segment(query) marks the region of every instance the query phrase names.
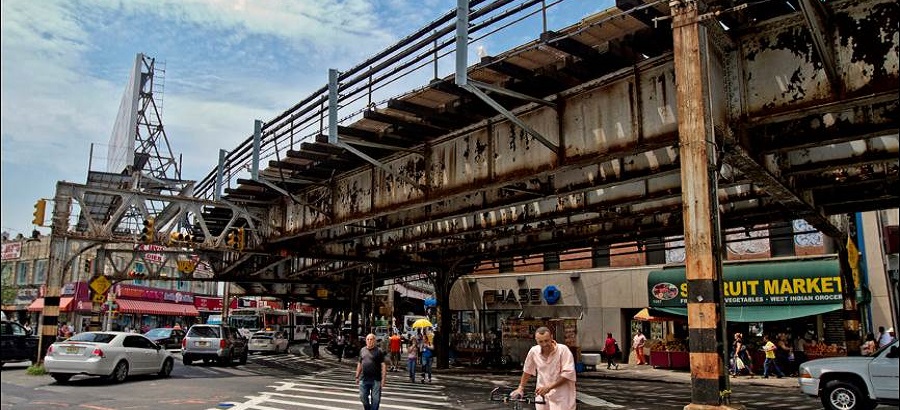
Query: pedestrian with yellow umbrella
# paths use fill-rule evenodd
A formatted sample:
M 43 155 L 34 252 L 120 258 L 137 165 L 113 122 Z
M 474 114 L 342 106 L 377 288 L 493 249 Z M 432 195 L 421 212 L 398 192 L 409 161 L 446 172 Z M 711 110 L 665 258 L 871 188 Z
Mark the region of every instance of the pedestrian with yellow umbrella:
M 419 329 L 422 333 L 421 350 L 422 364 L 423 368 L 422 377 L 422 383 L 431 382 L 432 376 L 431 364 L 432 364 L 434 353 L 433 337 L 430 332 L 434 325 L 426 318 L 422 318 L 415 321 L 412 326 L 415 329 Z

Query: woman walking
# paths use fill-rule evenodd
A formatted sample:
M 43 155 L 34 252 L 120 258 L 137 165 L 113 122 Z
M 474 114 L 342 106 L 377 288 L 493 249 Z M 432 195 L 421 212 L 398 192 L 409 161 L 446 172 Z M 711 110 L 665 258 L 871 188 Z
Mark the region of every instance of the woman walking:
M 407 349 L 407 363 L 409 378 L 411 383 L 415 383 L 415 379 L 418 356 L 419 350 L 418 343 L 415 337 L 409 342 Z
M 607 337 L 605 343 L 603 352 L 606 357 L 607 369 L 611 369 L 613 366 L 617 370 L 619 365 L 615 361 L 615 356 L 618 354 L 617 341 L 613 338 L 612 333 L 607 333 Z
M 744 342 L 742 333 L 735 333 L 733 345 L 733 359 L 734 365 L 732 370 L 733 376 L 739 376 L 746 371 L 748 375 L 753 376 L 752 363 L 745 344 Z

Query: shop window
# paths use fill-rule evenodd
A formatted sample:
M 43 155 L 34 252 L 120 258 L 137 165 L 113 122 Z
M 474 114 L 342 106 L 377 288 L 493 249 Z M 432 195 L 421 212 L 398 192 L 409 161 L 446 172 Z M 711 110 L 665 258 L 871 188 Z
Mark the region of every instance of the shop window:
M 35 261 L 34 275 L 34 279 L 33 284 L 42 284 L 45 282 L 47 273 L 48 265 L 48 259 L 43 259 Z
M 499 261 L 499 271 L 503 273 L 514 272 L 514 263 L 512 257 L 502 257 Z
M 544 255 L 544 270 L 558 270 L 560 267 L 560 257 L 558 252 L 545 252 Z
M 592 248 L 592 267 L 610 267 L 610 249 L 608 245 L 604 246 L 600 246 Z
M 646 256 L 646 263 L 651 265 L 660 264 L 666 264 L 666 254 L 665 243 L 664 238 L 658 238 L 658 241 L 652 241 L 647 243 L 645 248 Z
M 19 285 L 23 285 L 27 284 L 28 274 L 28 269 L 29 267 L 27 262 L 20 262 L 18 265 L 17 278 L 16 283 Z

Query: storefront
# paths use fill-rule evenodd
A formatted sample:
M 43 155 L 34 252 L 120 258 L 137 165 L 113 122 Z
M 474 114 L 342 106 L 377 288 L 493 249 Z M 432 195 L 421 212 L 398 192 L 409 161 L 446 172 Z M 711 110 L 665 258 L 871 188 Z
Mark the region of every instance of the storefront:
M 556 340 L 569 346 L 580 362 L 579 351 L 600 351 L 606 331 L 620 333 L 625 321 L 619 319 L 621 311 L 617 304 L 643 297 L 643 291 L 630 286 L 635 273 L 645 281 L 647 270 L 629 268 L 604 271 L 564 271 L 515 275 L 481 275 L 464 277 L 453 286 L 450 299 L 452 332 L 451 339 L 452 356 L 463 364 L 482 362 L 486 359 L 493 360 L 502 356 L 514 363 L 522 361 L 529 348 L 534 345 L 534 332 L 538 326 L 548 326 L 555 334 Z M 619 284 L 613 287 L 603 286 L 603 282 Z M 599 302 L 607 302 L 611 306 L 602 306 Z
M 184 327 L 192 325 L 200 314 L 194 305 L 194 297 L 192 293 L 166 290 L 122 284 L 116 284 L 111 291 L 114 295 L 113 301 L 115 305 L 111 322 L 113 330 L 144 330 L 159 327 L 173 326 L 177 323 Z
M 745 340 L 752 351 L 758 352 L 763 334 L 769 335 L 775 342 L 784 338 L 783 344 L 798 351 L 804 351 L 810 357 L 843 354 L 843 325 L 840 318 L 843 297 L 839 265 L 835 258 L 756 262 L 725 265 L 723 273 L 725 310 L 729 336 L 739 332 L 745 335 Z M 653 311 L 683 318 L 655 325 L 649 344 L 651 364 L 658 367 L 688 367 L 686 344 L 683 340 L 687 311 L 687 286 L 684 267 L 651 271 L 647 278 L 649 306 Z
M 92 305 L 89 296 L 89 288 L 87 282 L 70 282 L 63 286 L 60 293 L 60 305 L 59 324 L 65 323 L 73 327 L 76 332 L 86 331 L 88 327 L 90 320 Z M 44 287 L 42 286 L 39 291 L 40 297 L 36 298 L 27 308 L 28 312 L 35 315 L 33 323 L 39 323 L 38 318 L 42 312 L 44 307 Z

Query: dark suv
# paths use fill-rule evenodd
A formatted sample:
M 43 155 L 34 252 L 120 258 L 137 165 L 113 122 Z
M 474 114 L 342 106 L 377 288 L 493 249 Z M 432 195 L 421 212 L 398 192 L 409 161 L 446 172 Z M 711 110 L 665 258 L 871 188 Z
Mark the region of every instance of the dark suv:
M 29 332 L 21 325 L 17 323 L 3 320 L 0 329 L 0 339 L 2 339 L 2 344 L 0 348 L 0 366 L 6 363 L 15 363 L 29 360 L 33 363 L 37 362 L 38 336 L 33 335 Z
M 222 365 L 230 365 L 236 358 L 242 364 L 246 364 L 248 356 L 247 340 L 241 336 L 237 330 L 227 325 L 218 324 L 214 325 L 204 324 L 198 324 L 190 327 L 182 342 L 182 349 L 183 363 L 188 366 L 195 360 L 202 360 L 207 363 L 213 360 Z

